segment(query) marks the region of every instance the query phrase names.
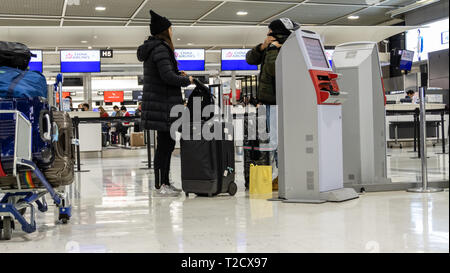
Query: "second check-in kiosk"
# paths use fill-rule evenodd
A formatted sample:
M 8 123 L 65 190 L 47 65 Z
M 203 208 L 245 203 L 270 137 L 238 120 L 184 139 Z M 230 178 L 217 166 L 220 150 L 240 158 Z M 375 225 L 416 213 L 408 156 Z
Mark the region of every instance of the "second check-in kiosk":
M 345 95 L 340 91 L 336 80 L 338 75 L 333 72 L 325 55 L 323 46 L 319 35 L 300 28 L 293 33 L 282 47 L 276 63 L 276 74 L 279 133 L 279 144 L 278 148 L 279 160 L 279 197 L 286 202 L 322 203 L 328 201 L 342 201 L 357 198 L 358 194 L 352 189 L 343 189 L 343 159 L 342 136 L 342 105 Z
M 343 129 L 344 183 L 349 183 L 354 185 L 373 184 L 387 184 L 392 182 L 387 177 L 385 120 L 385 96 L 377 44 L 373 42 L 358 42 L 344 44 L 337 46 L 333 55 L 333 64 L 336 72 L 342 75 L 338 82 L 340 87 L 349 93 L 348 99 L 343 107 Z

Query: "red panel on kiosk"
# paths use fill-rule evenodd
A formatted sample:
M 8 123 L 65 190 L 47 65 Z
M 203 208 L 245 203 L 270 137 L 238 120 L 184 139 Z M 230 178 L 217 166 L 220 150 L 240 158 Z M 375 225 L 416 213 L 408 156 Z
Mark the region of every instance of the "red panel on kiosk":
M 124 92 L 122 91 L 104 91 L 104 102 L 123 102 L 124 100 Z
M 339 88 L 336 80 L 339 76 L 337 74 L 330 71 L 314 70 L 309 70 L 314 87 L 316 91 L 317 99 L 317 104 L 329 104 L 324 102 L 330 97 L 330 92 L 326 91 L 327 90 L 335 92 L 339 92 Z
M 0 177 L 6 177 L 7 176 L 2 167 L 1 161 L 0 163 Z
M 387 101 L 386 95 L 385 91 L 386 93 L 385 89 L 384 82 L 383 78 L 381 78 L 383 93 L 384 100 L 384 104 L 386 107 Z

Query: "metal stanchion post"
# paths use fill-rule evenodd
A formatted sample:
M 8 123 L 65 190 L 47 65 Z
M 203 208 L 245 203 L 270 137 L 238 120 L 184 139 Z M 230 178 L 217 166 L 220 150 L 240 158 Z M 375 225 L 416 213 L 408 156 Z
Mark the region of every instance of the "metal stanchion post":
M 75 135 L 76 139 L 78 142 L 76 146 L 76 150 L 77 166 L 77 170 L 74 171 L 77 172 L 89 172 L 89 170 L 81 170 L 80 153 L 79 133 L 79 120 L 78 116 L 73 118 L 74 122 L 75 130 Z
M 423 193 L 430 193 L 443 191 L 443 189 L 437 188 L 432 188 L 428 187 L 427 161 L 427 157 L 426 134 L 426 116 L 425 93 L 425 87 L 419 88 L 420 104 L 420 142 L 419 151 L 421 151 L 421 160 L 422 182 L 422 187 L 409 189 L 407 190 L 408 192 Z
M 152 158 L 151 147 L 151 130 L 144 130 L 146 131 L 147 151 L 147 161 L 142 161 L 142 163 L 146 163 L 147 165 L 147 167 L 141 168 L 139 169 L 151 169 L 153 166 L 151 158 Z
M 414 152 L 418 151 L 417 150 L 417 136 L 418 120 L 418 116 L 417 111 L 415 111 L 414 118 Z
M 445 138 L 445 120 L 444 116 L 445 114 L 445 110 L 442 110 L 441 113 L 441 134 L 442 148 L 442 152 L 436 154 L 446 154 L 445 147 L 446 143 Z

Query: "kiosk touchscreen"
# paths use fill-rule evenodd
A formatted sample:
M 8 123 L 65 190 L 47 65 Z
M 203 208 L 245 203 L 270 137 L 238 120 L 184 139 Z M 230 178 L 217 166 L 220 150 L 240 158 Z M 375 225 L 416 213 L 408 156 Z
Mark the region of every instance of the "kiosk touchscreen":
M 342 201 L 357 198 L 358 194 L 352 189 L 343 189 L 342 120 L 341 105 L 344 101 L 345 94 L 340 90 L 336 80 L 339 76 L 333 72 L 328 61 L 319 34 L 300 29 L 292 33 L 281 49 L 276 62 L 276 74 L 279 134 L 278 157 L 279 161 L 279 198 L 285 202 L 322 203 L 328 201 Z
M 335 48 L 333 59 L 334 71 L 342 76 L 337 83 L 350 94 L 343 108 L 343 144 L 344 166 L 344 182 L 354 185 L 373 184 L 384 184 L 392 182 L 387 177 L 386 155 L 385 98 L 377 44 L 373 42 L 358 42 L 339 45 Z

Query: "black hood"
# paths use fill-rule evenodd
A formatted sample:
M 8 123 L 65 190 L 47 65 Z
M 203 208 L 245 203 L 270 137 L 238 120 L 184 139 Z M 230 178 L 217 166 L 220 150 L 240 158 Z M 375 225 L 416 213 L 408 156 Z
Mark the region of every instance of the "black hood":
M 153 49 L 162 44 L 166 44 L 163 41 L 155 37 L 151 36 L 140 46 L 139 47 L 137 51 L 137 57 L 140 62 L 144 62 L 150 55 L 153 50 Z

